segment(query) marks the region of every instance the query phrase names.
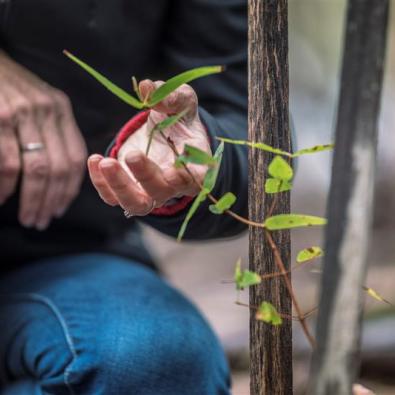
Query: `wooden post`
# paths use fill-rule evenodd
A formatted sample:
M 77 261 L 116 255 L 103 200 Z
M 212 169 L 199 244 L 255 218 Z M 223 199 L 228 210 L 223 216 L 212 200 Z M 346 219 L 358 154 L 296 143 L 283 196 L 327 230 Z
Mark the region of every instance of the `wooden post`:
M 288 51 L 287 0 L 249 0 L 249 140 L 261 142 L 289 151 L 291 147 L 289 131 L 288 110 L 289 81 L 288 74 Z M 251 310 L 250 328 L 251 394 L 256 395 L 292 394 L 292 328 L 290 320 L 284 320 L 283 325 L 274 327 L 255 320 L 255 312 Z M 264 186 L 268 164 L 274 156 L 259 150 L 251 150 L 249 160 L 249 217 L 256 221 L 263 221 L 268 212 L 273 200 L 272 195 L 264 195 Z M 284 285 L 284 280 L 280 276 L 250 289 L 250 305 L 257 306 L 263 301 L 272 302 L 280 313 L 291 314 L 291 299 Z M 250 269 L 261 274 L 278 271 L 274 261 L 272 251 L 265 239 L 263 229 L 250 228 Z M 273 233 L 273 238 L 278 246 L 285 265 L 289 268 L 290 256 L 290 235 L 288 231 Z M 280 193 L 274 213 L 288 213 L 290 208 L 289 193 Z
M 359 365 L 358 361 L 362 295 L 362 288 L 365 278 L 370 229 L 371 224 L 378 117 L 384 61 L 388 12 L 388 0 L 349 0 L 342 74 L 332 178 L 329 198 L 325 264 L 323 274 L 317 330 L 317 347 L 313 357 L 310 395 L 351 394 L 352 383 L 356 380 Z

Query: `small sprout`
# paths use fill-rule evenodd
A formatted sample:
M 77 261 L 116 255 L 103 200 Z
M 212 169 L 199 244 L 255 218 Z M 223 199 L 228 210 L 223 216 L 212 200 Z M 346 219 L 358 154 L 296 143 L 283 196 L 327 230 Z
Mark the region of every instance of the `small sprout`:
M 265 193 L 270 194 L 271 194 L 288 191 L 292 189 L 292 185 L 293 184 L 288 181 L 278 179 L 274 178 L 267 178 L 265 184 Z
M 132 80 L 138 99 L 128 93 L 124 90 L 116 85 L 103 75 L 81 60 L 66 50 L 64 50 L 63 53 L 87 72 L 100 83 L 119 98 L 128 104 L 138 109 L 149 108 L 153 107 L 164 99 L 175 90 L 182 85 L 190 82 L 196 79 L 213 74 L 219 73 L 224 70 L 224 66 L 210 66 L 200 67 L 186 71 L 171 78 L 153 92 L 147 102 L 142 102 L 137 83 L 137 82 L 133 76 Z
M 282 323 L 282 319 L 276 309 L 271 303 L 264 301 L 260 305 L 256 314 L 256 319 L 273 325 L 275 326 L 283 324 Z
M 314 259 L 323 256 L 324 254 L 323 250 L 319 247 L 315 246 L 301 250 L 299 252 L 296 259 L 298 263 L 300 263 Z
M 143 101 L 139 87 L 137 80 L 135 76 L 132 76 L 132 81 L 133 89 L 137 96 L 140 101 L 143 102 Z
M 217 203 L 209 206 L 209 210 L 214 214 L 223 214 L 226 210 L 230 209 L 233 204 L 234 204 L 236 200 L 236 196 L 232 193 L 228 192 L 219 199 Z
M 285 160 L 280 156 L 278 155 L 274 157 L 274 158 L 269 165 L 268 170 L 269 174 L 274 178 L 283 181 L 289 181 L 292 179 L 293 175 L 293 170 L 286 160 Z
M 320 225 L 324 225 L 328 222 L 325 218 L 307 215 L 295 214 L 280 214 L 267 218 L 264 223 L 265 227 L 269 230 L 278 230 L 295 228 L 302 227 L 307 227 Z
M 236 289 L 238 290 L 242 290 L 245 288 L 261 283 L 261 277 L 257 273 L 249 271 L 250 270 L 241 270 L 241 259 L 239 259 L 236 264 L 234 276 L 234 278 L 236 285 Z

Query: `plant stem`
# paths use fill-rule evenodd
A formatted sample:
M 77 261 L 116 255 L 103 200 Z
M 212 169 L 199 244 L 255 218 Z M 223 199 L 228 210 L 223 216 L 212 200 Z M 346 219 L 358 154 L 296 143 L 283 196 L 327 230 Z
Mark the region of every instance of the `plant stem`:
M 315 340 L 311 334 L 307 325 L 305 321 L 305 318 L 300 308 L 299 304 L 295 295 L 292 288 L 292 285 L 286 271 L 284 264 L 280 255 L 278 249 L 271 236 L 270 232 L 266 230 L 265 232 L 265 236 L 273 252 L 276 264 L 283 275 L 286 286 L 290 295 L 298 317 L 301 324 L 303 330 L 308 340 L 313 348 L 315 347 Z

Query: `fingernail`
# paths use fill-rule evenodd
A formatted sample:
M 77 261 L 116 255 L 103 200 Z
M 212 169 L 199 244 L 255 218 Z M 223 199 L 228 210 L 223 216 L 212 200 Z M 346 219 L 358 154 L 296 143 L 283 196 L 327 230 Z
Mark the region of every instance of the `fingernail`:
M 47 220 L 43 220 L 36 224 L 36 229 L 40 231 L 43 231 L 48 228 L 49 222 L 51 221 Z
M 113 167 L 114 165 L 113 161 L 111 160 L 104 159 L 100 162 L 99 166 L 102 168 L 104 168 L 108 169 Z
M 142 158 L 142 156 L 140 152 L 131 152 L 127 154 L 125 159 L 127 163 L 135 164 L 141 162 Z
M 23 227 L 29 228 L 33 226 L 34 221 L 34 217 L 32 216 L 27 216 L 23 218 L 20 221 Z
M 54 215 L 55 215 L 56 218 L 60 218 L 63 217 L 63 216 L 65 213 L 67 209 L 67 208 L 64 207 L 56 211 Z

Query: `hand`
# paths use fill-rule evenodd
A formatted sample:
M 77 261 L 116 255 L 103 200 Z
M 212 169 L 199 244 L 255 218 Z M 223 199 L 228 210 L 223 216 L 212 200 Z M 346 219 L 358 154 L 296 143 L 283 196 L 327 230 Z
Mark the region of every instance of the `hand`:
M 186 110 L 186 114 L 181 121 L 164 131 L 165 136 L 171 139 L 178 153 L 182 153 L 185 143 L 194 146 L 211 153 L 208 137 L 205 129 L 198 116 L 198 102 L 197 95 L 189 85 L 183 85 L 172 93 L 165 99 L 151 110 L 148 120 L 143 126 L 130 136 L 121 148 L 118 154 L 118 160 L 94 155 L 89 158 L 88 167 L 92 181 L 102 199 L 109 205 L 119 205 L 134 215 L 146 215 L 155 207 L 160 207 L 171 198 L 185 196 L 195 196 L 199 191 L 199 186 L 195 181 L 199 183 L 203 182 L 207 167 L 199 165 L 188 165 L 189 170 L 193 175 L 193 179 L 184 168 L 178 169 L 174 167 L 175 155 L 168 143 L 159 133 L 155 133 L 148 156 L 144 155 L 153 126 L 170 115 Z M 140 82 L 140 91 L 143 97 L 150 95 L 162 82 L 153 82 L 149 80 Z
M 4 203 L 15 191 L 18 178 L 21 177 L 21 190 L 18 216 L 21 224 L 27 227 L 35 227 L 40 230 L 46 229 L 53 217 L 61 217 L 78 193 L 82 179 L 87 155 L 86 147 L 73 115 L 70 103 L 66 95 L 60 91 L 51 87 L 8 57 L 5 53 L 0 51 L 0 205 Z M 33 143 L 36 149 L 29 149 Z
M 370 390 L 366 388 L 359 384 L 354 384 L 353 387 L 353 395 L 374 395 L 374 393 Z

